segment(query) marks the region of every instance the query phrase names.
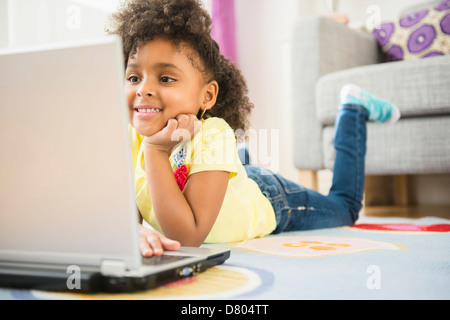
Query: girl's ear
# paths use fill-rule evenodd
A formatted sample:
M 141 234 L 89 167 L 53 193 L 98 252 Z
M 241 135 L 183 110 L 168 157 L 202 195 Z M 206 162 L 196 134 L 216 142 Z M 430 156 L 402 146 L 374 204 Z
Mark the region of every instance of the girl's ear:
M 205 85 L 205 89 L 204 93 L 203 100 L 202 110 L 208 110 L 212 108 L 215 105 L 217 98 L 219 90 L 219 86 L 217 82 L 217 81 L 214 80 Z

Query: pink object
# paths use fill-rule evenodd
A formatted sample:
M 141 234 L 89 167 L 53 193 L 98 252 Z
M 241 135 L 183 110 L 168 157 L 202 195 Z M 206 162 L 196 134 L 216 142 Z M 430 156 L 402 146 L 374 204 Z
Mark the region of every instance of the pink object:
M 174 171 L 174 175 L 177 183 L 181 191 L 185 190 L 184 189 L 185 184 L 187 180 L 187 169 L 186 165 L 183 165 L 181 166 L 175 170 Z
M 221 53 L 232 61 L 237 63 L 237 55 L 235 33 L 235 17 L 234 0 L 213 0 L 212 5 L 212 30 L 211 34 L 214 40 L 219 44 Z
M 439 224 L 427 225 L 405 224 L 357 224 L 350 227 L 367 230 L 388 231 L 408 231 L 429 232 L 450 232 L 450 224 Z

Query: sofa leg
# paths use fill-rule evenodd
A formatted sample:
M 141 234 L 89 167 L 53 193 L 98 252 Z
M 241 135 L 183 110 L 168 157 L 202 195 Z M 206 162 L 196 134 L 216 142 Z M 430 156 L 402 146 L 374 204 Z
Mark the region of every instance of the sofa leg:
M 367 175 L 365 180 L 365 206 L 407 206 L 411 204 L 411 198 L 409 194 L 409 175 Z
M 403 206 L 405 206 L 409 204 L 408 188 L 408 175 L 395 175 L 394 178 L 394 205 Z
M 299 184 L 304 187 L 318 191 L 318 175 L 317 171 L 313 170 L 299 170 Z

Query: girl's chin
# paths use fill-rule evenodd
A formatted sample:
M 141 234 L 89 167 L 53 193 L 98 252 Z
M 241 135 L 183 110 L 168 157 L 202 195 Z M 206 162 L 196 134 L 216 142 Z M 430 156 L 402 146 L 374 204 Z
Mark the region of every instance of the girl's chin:
M 151 121 L 147 120 L 147 121 L 134 117 L 132 117 L 130 123 L 140 135 L 145 136 L 150 136 L 162 130 L 165 126 L 166 125 L 160 122 L 162 121 Z
M 143 126 L 135 125 L 137 126 L 132 126 L 135 128 L 136 132 L 140 134 L 142 136 L 151 136 L 153 135 L 162 129 L 162 128 L 158 130 L 154 128 L 148 128 L 147 126 Z
M 142 130 L 136 129 L 137 132 L 142 136 L 151 136 L 155 134 L 156 132 L 148 130 Z

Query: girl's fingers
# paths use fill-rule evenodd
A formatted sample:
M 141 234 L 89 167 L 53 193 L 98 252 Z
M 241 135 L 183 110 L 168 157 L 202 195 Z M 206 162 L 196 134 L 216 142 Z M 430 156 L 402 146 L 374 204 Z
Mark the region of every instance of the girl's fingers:
M 145 257 L 149 257 L 153 255 L 161 256 L 164 250 L 174 251 L 179 249 L 181 245 L 178 241 L 172 240 L 166 237 L 160 233 L 154 230 L 148 229 L 140 225 L 139 228 L 139 238 L 141 254 Z
M 189 122 L 189 116 L 185 114 L 181 114 L 177 116 L 176 119 L 178 122 L 178 128 L 184 129 L 188 127 L 187 126 Z
M 141 254 L 145 257 L 149 257 L 153 255 L 161 255 L 163 250 L 162 251 L 160 240 L 158 235 L 159 233 L 153 230 L 148 229 L 139 224 L 139 239 Z
M 180 244 L 178 241 L 173 240 L 169 239 L 164 236 L 160 234 L 159 236 L 161 244 L 162 244 L 164 250 L 175 251 L 179 249 L 181 245 Z
M 162 235 L 158 234 L 152 234 L 140 237 L 140 244 L 141 254 L 145 257 L 149 257 L 153 255 L 157 256 L 162 254 L 164 250 L 175 251 L 179 249 L 181 245 L 178 241 L 172 240 L 167 238 Z
M 145 257 L 149 257 L 153 255 L 153 251 L 149 244 L 149 243 L 145 237 L 143 236 L 141 236 L 139 240 L 140 244 L 140 248 L 141 254 Z
M 186 132 L 183 136 L 184 139 L 188 138 L 189 141 L 197 132 L 198 132 L 201 127 L 201 121 L 197 119 L 198 118 L 194 115 L 190 114 L 189 115 L 185 114 L 181 114 L 176 117 L 176 119 L 178 122 L 177 130 L 180 132 L 181 131 Z
M 179 142 L 191 140 L 193 136 L 198 130 L 195 125 L 195 121 L 196 117 L 193 115 L 181 114 L 176 117 L 176 119 L 171 119 L 177 122 L 176 128 L 170 127 L 174 130 L 171 133 L 171 141 L 179 143 Z
M 147 240 L 149 244 L 149 245 L 152 249 L 154 255 L 162 255 L 163 251 L 161 244 L 160 239 L 157 234 L 149 234 L 151 235 L 147 236 Z
M 179 127 L 179 122 L 175 119 L 169 119 L 167 124 L 166 128 L 168 132 L 172 132 L 177 129 L 178 125 Z

